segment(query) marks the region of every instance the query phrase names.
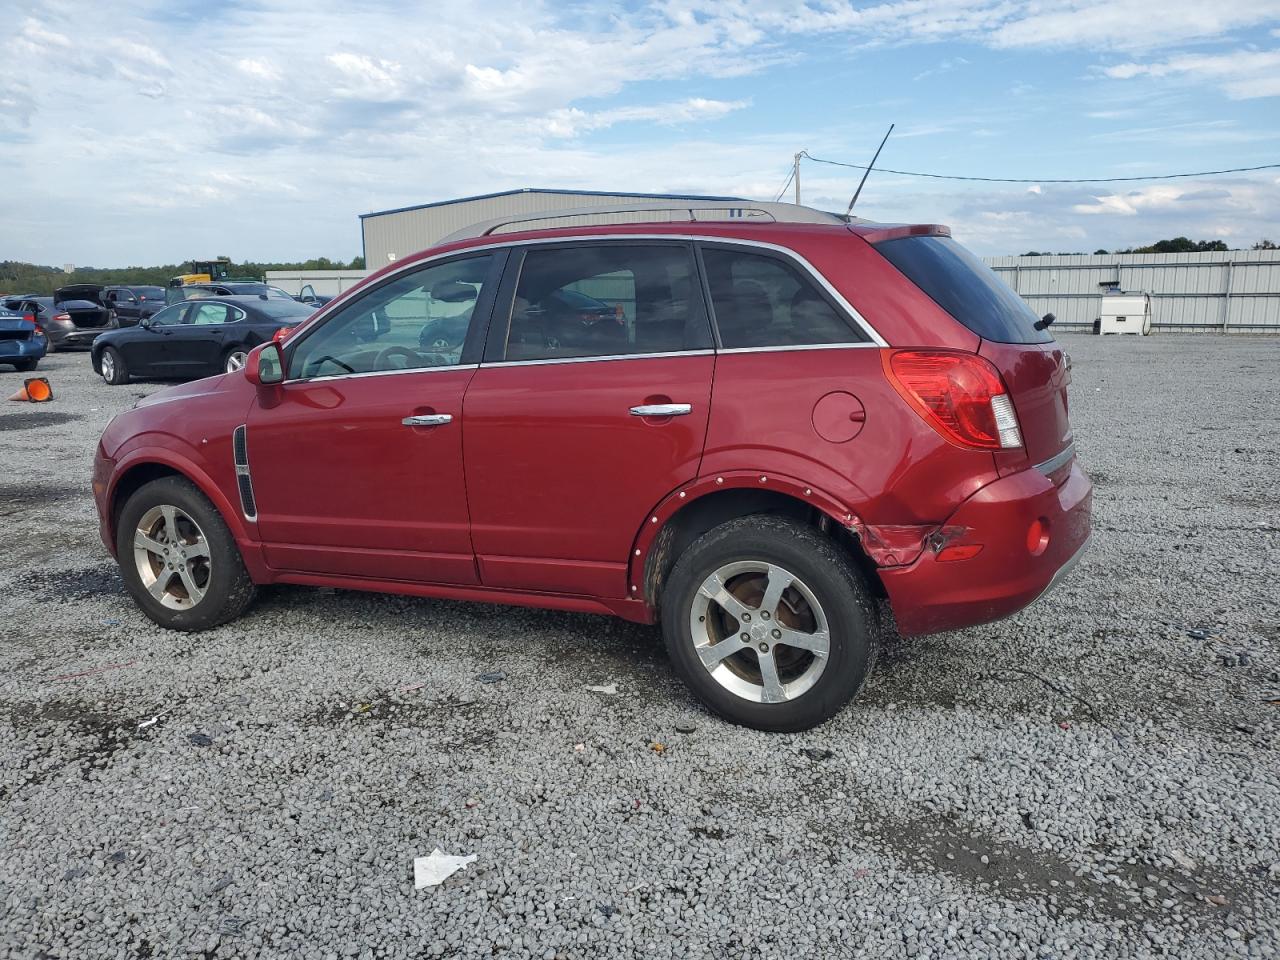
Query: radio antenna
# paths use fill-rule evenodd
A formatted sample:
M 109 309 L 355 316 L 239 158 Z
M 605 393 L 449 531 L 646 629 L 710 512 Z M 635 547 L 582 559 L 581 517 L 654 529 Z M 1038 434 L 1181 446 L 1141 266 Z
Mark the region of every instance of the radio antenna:
M 895 124 L 891 124 L 882 141 L 875 153 L 870 164 L 866 167 L 862 178 L 849 204 L 845 216 L 847 220 L 858 198 L 863 187 L 883 148 L 894 128 Z

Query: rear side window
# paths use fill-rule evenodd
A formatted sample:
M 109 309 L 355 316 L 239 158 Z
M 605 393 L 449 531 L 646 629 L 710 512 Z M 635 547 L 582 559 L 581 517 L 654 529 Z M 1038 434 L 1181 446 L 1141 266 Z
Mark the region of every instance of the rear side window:
M 1045 330 L 1037 330 L 1034 325 L 1039 319 L 1021 298 L 978 258 L 950 237 L 920 236 L 895 239 L 876 244 L 875 248 L 901 272 L 954 318 L 983 339 L 1004 343 L 1025 344 L 1050 342 L 1054 338 Z
M 717 328 L 724 348 L 777 347 L 829 344 L 856 343 L 866 340 L 822 294 L 812 280 L 791 263 L 779 258 L 731 249 L 703 247 L 703 255 Z
M 508 361 L 565 359 L 586 357 L 638 355 L 710 348 L 710 335 L 696 282 L 691 249 L 685 244 L 635 245 L 612 243 L 533 249 L 526 254 L 513 301 L 505 357 Z

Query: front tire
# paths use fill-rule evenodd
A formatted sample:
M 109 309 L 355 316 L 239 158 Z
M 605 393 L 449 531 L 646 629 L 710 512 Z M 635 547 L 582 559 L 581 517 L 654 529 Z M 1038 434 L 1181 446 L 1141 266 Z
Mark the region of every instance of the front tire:
M 256 589 L 245 568 L 235 541 L 217 509 L 188 479 L 167 476 L 144 485 L 127 500 L 120 514 L 116 537 L 117 558 L 125 586 L 143 612 L 161 627 L 182 631 L 197 631 L 211 628 L 239 617 L 253 600 Z
M 36 370 L 38 363 L 38 359 L 26 359 L 28 360 L 14 361 L 13 364 L 17 372 L 30 372 Z
M 859 691 L 874 664 L 879 644 L 879 625 L 875 605 L 862 576 L 835 543 L 807 525 L 774 515 L 754 515 L 730 521 L 704 534 L 683 552 L 665 584 L 661 600 L 663 631 L 671 661 L 693 692 L 714 712 L 733 723 L 766 731 L 793 732 L 809 729 L 834 716 Z
M 120 385 L 127 382 L 129 378 L 129 373 L 121 353 L 113 347 L 106 347 L 99 359 L 99 367 L 100 373 L 105 382 L 110 385 Z

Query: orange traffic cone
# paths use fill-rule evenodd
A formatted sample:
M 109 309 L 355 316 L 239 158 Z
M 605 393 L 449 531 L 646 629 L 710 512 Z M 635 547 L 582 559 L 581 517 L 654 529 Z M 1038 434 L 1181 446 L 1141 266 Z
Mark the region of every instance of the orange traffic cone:
M 24 386 L 9 398 L 10 401 L 49 402 L 54 398 L 51 386 L 47 378 L 41 377 L 39 378 L 31 378 L 24 381 Z

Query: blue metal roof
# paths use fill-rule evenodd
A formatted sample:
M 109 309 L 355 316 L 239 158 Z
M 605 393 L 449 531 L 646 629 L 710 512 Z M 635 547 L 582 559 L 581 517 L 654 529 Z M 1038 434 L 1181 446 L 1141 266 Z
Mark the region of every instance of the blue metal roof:
M 740 197 L 650 193 L 621 191 L 623 192 L 532 188 L 520 188 L 510 190 L 414 205 L 368 213 L 359 215 L 359 219 L 381 216 L 442 206 L 527 193 L 536 193 L 575 196 L 630 197 L 659 200 L 686 200 L 752 202 Z

